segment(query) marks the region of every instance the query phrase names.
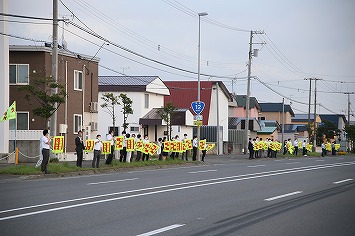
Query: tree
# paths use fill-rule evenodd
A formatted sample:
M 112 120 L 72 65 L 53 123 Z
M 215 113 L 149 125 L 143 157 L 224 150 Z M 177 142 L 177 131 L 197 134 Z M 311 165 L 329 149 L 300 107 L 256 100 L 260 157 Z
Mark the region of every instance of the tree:
M 105 102 L 99 106 L 105 109 L 104 111 L 110 115 L 112 119 L 112 124 L 114 132 L 115 130 L 116 115 L 115 113 L 115 105 L 120 105 L 119 98 L 120 97 L 116 96 L 112 93 L 106 93 L 100 98 Z
M 327 139 L 334 139 L 334 136 L 340 134 L 340 130 L 337 128 L 333 122 L 327 120 L 323 120 L 322 122 L 317 129 L 317 141 L 322 142 L 324 137 Z
M 177 109 L 174 105 L 173 102 L 167 102 L 167 103 L 164 107 L 159 110 L 158 109 L 158 113 L 162 119 L 166 122 L 167 126 L 167 134 L 168 140 L 171 140 L 171 132 L 172 121 L 174 114 L 175 113 Z
M 65 102 L 66 96 L 66 92 L 64 86 L 55 82 L 50 78 L 38 78 L 31 81 L 33 81 L 31 84 L 22 86 L 17 91 L 26 91 L 27 93 L 25 96 L 26 100 L 30 101 L 30 104 L 32 104 L 32 96 L 40 105 L 32 110 L 34 115 L 45 119 L 45 125 L 48 125 L 49 118 L 56 112 L 61 104 Z M 56 94 L 52 94 L 52 89 L 58 89 L 58 92 Z
M 355 153 L 355 125 L 346 125 L 345 127 L 345 131 L 347 134 L 347 138 L 350 140 L 351 144 L 351 152 Z
M 122 126 L 125 132 L 128 127 L 129 123 L 127 123 L 127 119 L 129 114 L 133 114 L 132 103 L 133 103 L 131 99 L 125 94 L 121 93 L 119 96 L 119 97 L 121 100 L 122 104 L 123 122 Z

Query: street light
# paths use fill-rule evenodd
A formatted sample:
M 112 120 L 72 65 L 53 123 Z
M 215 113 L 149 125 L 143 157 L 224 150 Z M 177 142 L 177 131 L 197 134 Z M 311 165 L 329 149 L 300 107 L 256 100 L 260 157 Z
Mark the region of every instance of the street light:
M 200 12 L 202 13 L 198 13 L 199 24 L 198 31 L 198 97 L 197 101 L 200 101 L 200 26 L 201 16 L 205 16 L 209 14 L 205 12 Z M 197 136 L 198 142 L 200 139 L 200 126 L 198 123 L 197 132 Z M 201 152 L 197 151 L 197 160 L 200 161 L 200 153 Z

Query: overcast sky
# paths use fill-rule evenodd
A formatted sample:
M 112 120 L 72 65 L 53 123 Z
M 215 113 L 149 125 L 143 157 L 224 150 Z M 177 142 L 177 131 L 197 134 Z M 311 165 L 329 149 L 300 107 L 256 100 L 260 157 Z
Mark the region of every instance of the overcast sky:
M 198 38 L 198 12 L 207 12 L 208 16 L 201 17 L 201 73 L 211 76 L 201 76 L 201 80 L 222 80 L 231 92 L 245 95 L 247 91 L 246 82 L 250 31 L 263 31 L 265 34 L 255 34 L 253 38 L 253 49 L 259 49 L 258 57 L 253 58 L 252 75 L 258 79 L 252 79 L 251 96 L 255 96 L 259 102 L 281 102 L 284 95 L 286 104 L 292 104 L 295 113 L 308 113 L 308 96 L 309 82 L 303 79 L 312 77 L 322 79 L 317 82 L 317 102 L 323 106 L 318 106 L 317 113 L 330 113 L 347 114 L 347 96 L 343 92 L 355 92 L 355 1 L 351 0 L 236 0 L 149 0 L 103 0 L 99 1 L 89 0 L 61 0 L 59 4 L 59 16 L 66 18 L 83 28 L 91 30 L 113 43 L 101 47 L 104 41 L 88 34 L 71 24 L 60 24 L 59 34 L 61 43 L 63 34 L 69 50 L 92 56 L 96 54 L 100 59 L 99 75 L 118 75 L 123 72 L 128 75 L 157 75 L 163 80 L 197 81 L 197 75 L 183 71 L 197 72 Z M 8 27 L 10 35 L 51 42 L 52 29 L 49 21 L 10 18 L 13 22 L 9 22 Z M 52 18 L 52 0 L 9 0 L 8 9 L 10 14 Z M 42 43 L 10 37 L 10 44 L 40 45 Z M 150 59 L 169 65 L 170 67 L 142 58 L 117 47 L 118 45 Z M 352 113 L 355 108 L 355 95 L 350 95 L 352 104 Z M 312 104 L 314 99 L 312 91 Z

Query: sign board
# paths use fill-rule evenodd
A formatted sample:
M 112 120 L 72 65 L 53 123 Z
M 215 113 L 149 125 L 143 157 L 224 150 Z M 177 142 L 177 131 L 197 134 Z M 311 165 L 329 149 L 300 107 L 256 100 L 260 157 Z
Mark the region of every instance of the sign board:
M 200 115 L 203 110 L 205 106 L 205 103 L 201 101 L 195 101 L 191 103 L 191 106 L 194 112 L 198 115 Z
M 201 126 L 202 125 L 202 121 L 194 121 L 194 123 L 193 121 L 194 125 Z
M 194 120 L 200 121 L 203 120 L 203 116 L 201 115 L 196 115 L 195 117 L 194 115 Z

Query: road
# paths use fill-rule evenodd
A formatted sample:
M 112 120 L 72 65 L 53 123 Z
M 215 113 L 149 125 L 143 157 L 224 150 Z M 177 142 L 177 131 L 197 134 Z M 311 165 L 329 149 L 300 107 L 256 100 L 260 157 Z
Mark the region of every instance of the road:
M 214 158 L 206 161 L 205 165 L 178 167 L 150 170 L 144 170 L 96 175 L 75 176 L 71 177 L 8 181 L 0 183 L 0 235 L 7 235 L 133 235 L 307 235 L 355 235 L 355 156 L 350 156 L 338 157 L 281 159 L 235 160 Z

